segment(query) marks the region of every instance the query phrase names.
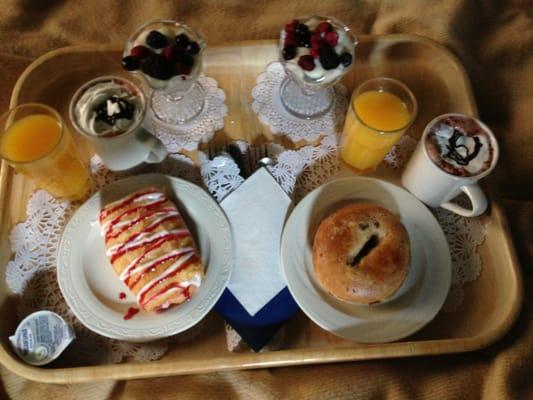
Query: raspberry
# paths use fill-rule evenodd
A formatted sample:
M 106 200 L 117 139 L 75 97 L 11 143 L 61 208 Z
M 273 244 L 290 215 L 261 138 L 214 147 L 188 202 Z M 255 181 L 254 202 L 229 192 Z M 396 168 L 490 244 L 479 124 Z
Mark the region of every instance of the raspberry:
M 140 65 L 139 59 L 135 57 L 131 56 L 127 56 L 122 59 L 121 64 L 124 69 L 129 71 L 133 71 L 139 69 Z
M 151 51 L 146 47 L 141 45 L 136 45 L 138 46 L 133 47 L 130 52 L 130 56 L 140 59 L 142 59 L 150 55 Z
M 350 53 L 346 52 L 340 55 L 340 62 L 344 67 L 348 67 L 351 64 L 352 60 L 352 56 Z
M 169 45 L 163 49 L 162 55 L 169 60 L 174 60 L 177 58 L 178 54 L 182 52 L 182 49 L 179 48 L 175 45 Z
M 291 21 L 291 22 L 286 24 L 285 27 L 285 31 L 287 34 L 292 33 L 294 33 L 296 27 L 299 23 L 299 21 L 295 19 L 296 20 Z
M 331 31 L 333 29 L 330 23 L 326 21 L 322 21 L 318 26 L 316 30 L 316 32 L 321 33 L 325 33 Z
M 319 56 L 319 50 L 314 48 L 311 48 L 310 53 L 313 57 L 314 58 L 318 58 Z
M 307 71 L 312 71 L 315 67 L 315 63 L 313 57 L 310 55 L 304 55 L 300 57 L 298 61 L 298 65 L 303 69 Z
M 151 47 L 155 49 L 160 49 L 166 46 L 167 44 L 167 40 L 166 36 L 159 32 L 160 31 L 152 30 L 148 35 L 146 39 L 146 44 Z
M 289 60 L 294 58 L 296 55 L 297 51 L 296 46 L 285 46 L 282 51 L 282 55 L 285 60 Z
M 312 49 L 318 50 L 322 47 L 324 43 L 322 39 L 319 34 L 313 34 L 310 39 L 310 44 Z
M 319 58 L 320 62 L 324 69 L 329 70 L 336 68 L 340 63 L 339 57 L 336 53 L 333 48 L 325 46 L 319 50 Z
M 334 31 L 330 31 L 332 32 L 327 32 L 325 36 L 325 40 L 328 45 L 332 47 L 334 47 L 337 45 L 338 41 L 338 33 Z

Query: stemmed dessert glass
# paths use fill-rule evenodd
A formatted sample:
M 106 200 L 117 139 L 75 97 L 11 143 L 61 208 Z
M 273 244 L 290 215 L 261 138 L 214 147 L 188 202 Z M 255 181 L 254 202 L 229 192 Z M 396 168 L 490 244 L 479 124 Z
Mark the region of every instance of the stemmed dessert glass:
M 285 70 L 286 76 L 280 87 L 280 93 L 281 103 L 288 112 L 299 119 L 312 119 L 320 117 L 329 111 L 333 104 L 334 98 L 334 91 L 333 86 L 353 67 L 355 48 L 357 41 L 355 37 L 346 25 L 331 17 L 309 16 L 311 17 L 301 17 L 290 22 L 281 30 L 279 49 L 279 59 Z M 308 27 L 303 29 L 302 24 Z
M 202 55 L 206 45 L 205 40 L 195 31 L 185 24 L 172 20 L 151 20 L 139 27 L 128 39 L 123 52 L 122 66 L 133 74 L 140 74 L 152 92 L 147 94 L 149 100 L 149 109 L 157 121 L 169 125 L 180 125 L 190 122 L 200 114 L 205 104 L 205 91 L 198 79 L 202 69 Z M 153 34 L 154 30 L 162 35 Z

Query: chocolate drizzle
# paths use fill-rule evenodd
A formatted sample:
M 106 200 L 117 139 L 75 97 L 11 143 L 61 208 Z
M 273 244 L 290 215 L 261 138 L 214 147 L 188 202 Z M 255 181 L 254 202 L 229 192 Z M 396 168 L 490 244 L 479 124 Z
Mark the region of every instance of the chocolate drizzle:
M 99 120 L 112 126 L 114 126 L 118 119 L 126 119 L 130 120 L 133 118 L 135 106 L 127 101 L 121 98 L 115 96 L 111 96 L 95 108 L 96 115 L 96 120 Z M 113 107 L 115 104 L 119 106 L 117 111 L 117 107 Z
M 462 166 L 466 166 L 478 155 L 480 150 L 483 145 L 478 137 L 474 136 L 472 139 L 475 141 L 474 149 L 471 153 L 467 146 L 457 143 L 460 138 L 465 136 L 457 129 L 454 129 L 453 135 L 448 139 L 448 143 L 446 146 L 449 152 L 444 155 L 453 160 L 458 164 Z M 464 155 L 459 152 L 459 149 L 463 149 L 465 153 Z

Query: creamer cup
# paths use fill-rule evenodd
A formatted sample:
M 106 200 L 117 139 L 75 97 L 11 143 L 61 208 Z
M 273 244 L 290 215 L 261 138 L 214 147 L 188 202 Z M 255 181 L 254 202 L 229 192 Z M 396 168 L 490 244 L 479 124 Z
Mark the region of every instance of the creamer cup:
M 53 361 L 62 353 L 75 337 L 73 329 L 58 315 L 50 311 L 38 311 L 27 316 L 18 326 L 14 335 L 9 337 L 11 343 L 15 351 L 20 358 L 31 365 L 39 366 L 47 364 Z

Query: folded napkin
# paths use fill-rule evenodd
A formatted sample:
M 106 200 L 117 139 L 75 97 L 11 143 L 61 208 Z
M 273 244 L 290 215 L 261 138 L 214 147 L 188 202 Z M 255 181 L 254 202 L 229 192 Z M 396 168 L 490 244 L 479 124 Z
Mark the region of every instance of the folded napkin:
M 286 320 L 299 309 L 288 291 L 281 269 L 280 260 L 280 243 L 282 230 L 292 201 L 279 185 L 266 168 L 260 168 L 220 203 L 227 215 L 232 227 L 235 250 L 235 260 L 234 271 L 226 289 L 215 308 L 254 350 L 258 351 L 273 336 Z

